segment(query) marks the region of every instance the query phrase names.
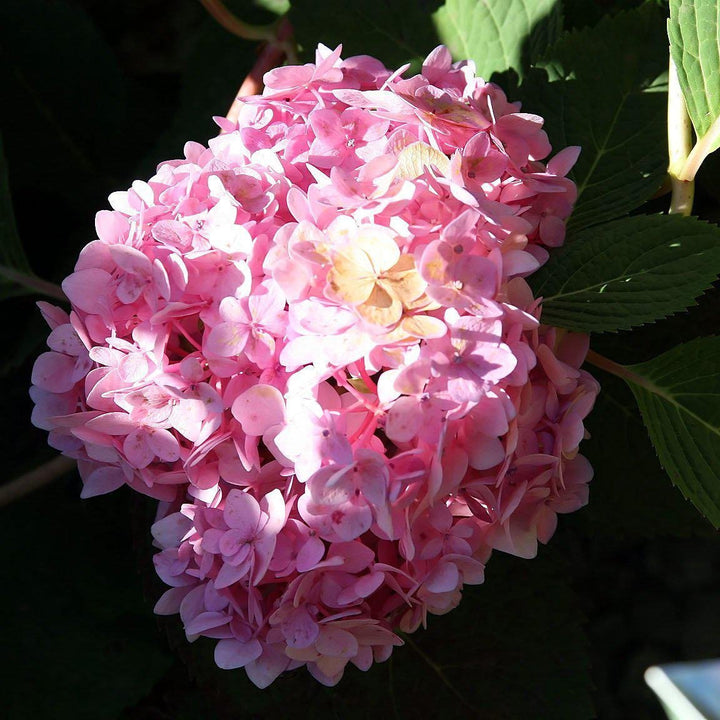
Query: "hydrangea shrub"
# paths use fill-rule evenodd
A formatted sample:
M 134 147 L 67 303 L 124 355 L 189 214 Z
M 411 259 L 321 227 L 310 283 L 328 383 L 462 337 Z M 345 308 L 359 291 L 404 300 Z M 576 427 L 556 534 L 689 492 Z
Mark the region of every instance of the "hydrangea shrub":
M 72 312 L 41 304 L 52 333 L 33 370 L 34 424 L 49 431 L 51 445 L 78 461 L 86 498 L 127 485 L 160 501 L 153 536 L 159 548 L 155 568 L 169 588 L 155 606 L 159 614 L 179 613 L 189 640 L 205 635 L 216 640 L 215 659 L 220 668 L 244 668 L 255 685 L 265 687 L 284 671 L 304 665 L 324 685 L 337 684 L 349 662 L 363 670 L 388 658 L 400 637 L 459 604 L 463 584 L 479 584 L 493 549 L 530 559 L 553 536 L 558 515 L 584 506 L 593 469 L 578 450 L 599 385 L 582 367 L 589 336 L 542 325 L 542 304 L 525 281 L 562 242 L 577 190 L 566 175 L 578 156 L 577 146 L 552 153 L 541 118 L 510 102 L 499 87 L 476 76 L 472 61 L 453 63 L 444 46 L 430 53 L 419 74 L 408 78 L 366 55 L 342 59 L 340 51 L 318 46 L 315 63 L 274 69 L 265 76 L 263 95 L 244 98 L 237 122 L 218 120 L 222 132 L 205 146 L 188 142 L 183 159 L 161 163 L 152 179 L 110 196 L 111 209 L 97 213 L 96 239 L 83 249 L 73 272 L 62 284 Z

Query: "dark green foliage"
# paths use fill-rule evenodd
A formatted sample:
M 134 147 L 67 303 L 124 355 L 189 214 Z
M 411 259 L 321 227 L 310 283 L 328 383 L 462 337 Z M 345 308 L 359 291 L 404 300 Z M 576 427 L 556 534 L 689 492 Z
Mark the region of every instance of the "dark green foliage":
M 442 4 L 441 0 L 334 0 L 330 2 L 318 2 L 314 0 L 296 0 L 291 3 L 290 19 L 300 46 L 302 59 L 307 62 L 314 60 L 314 49 L 319 42 L 333 48 L 342 43 L 344 56 L 367 54 L 377 57 L 390 67 L 396 67 L 411 61 L 416 72 L 423 58 L 439 43 L 433 26 L 432 13 Z
M 661 462 L 671 479 L 716 528 L 720 528 L 720 404 L 720 337 L 708 337 L 695 340 L 677 347 L 647 362 L 629 367 L 632 374 L 628 379 Z
M 715 225 L 679 216 L 656 215 L 625 218 L 569 234 L 566 245 L 553 253 L 552 261 L 531 277 L 531 283 L 536 295 L 544 297 L 542 318 L 546 323 L 584 332 L 618 331 L 653 322 L 693 305 L 697 297 L 710 287 L 720 271 L 720 231 Z
M 526 105 L 548 119 L 546 125 L 554 146 L 579 145 L 583 151 L 572 174 L 578 186 L 578 200 L 569 224 L 575 230 L 620 216 L 638 207 L 655 193 L 661 184 L 667 163 L 665 118 L 666 96 L 656 81 L 667 69 L 663 14 L 650 4 L 639 9 L 604 18 L 597 26 L 567 33 L 547 53 L 542 63 L 550 78 L 561 82 L 560 86 L 549 88 L 548 95 L 537 77 L 535 86 L 530 88 Z

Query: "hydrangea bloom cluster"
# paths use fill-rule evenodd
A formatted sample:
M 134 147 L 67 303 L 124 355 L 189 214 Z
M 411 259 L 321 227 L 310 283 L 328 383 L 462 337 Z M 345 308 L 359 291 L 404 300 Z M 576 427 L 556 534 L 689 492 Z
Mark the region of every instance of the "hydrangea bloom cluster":
M 222 133 L 204 146 L 188 142 L 184 159 L 162 163 L 153 178 L 110 196 L 111 210 L 97 213 L 97 239 L 86 246 L 63 288 L 72 304 L 71 314 L 44 304 L 50 350 L 39 357 L 33 372 L 34 424 L 49 430 L 52 446 L 78 460 L 86 497 L 128 485 L 161 501 L 153 535 L 161 551 L 155 558 L 157 572 L 169 587 L 156 606 L 158 614 L 180 613 L 188 638 L 217 638 L 215 657 L 220 668 L 244 668 L 253 683 L 263 688 L 284 671 L 304 665 L 322 684 L 335 685 L 350 662 L 364 671 L 402 642 L 393 630 L 411 631 L 459 604 L 463 585 L 480 583 L 493 548 L 530 559 L 555 530 L 557 516 L 585 505 L 592 469 L 577 450 L 599 385 L 582 369 L 588 338 L 540 325 L 541 307 L 524 278 L 548 259 L 547 247 L 560 245 L 577 190 L 566 176 L 579 151 L 568 147 L 543 164 L 551 149 L 540 117 L 520 111 L 497 86 L 476 77 L 472 62 L 452 63 L 447 48 L 437 48 L 409 80 L 368 56 L 348 58 L 321 46 L 313 64 L 275 69 L 266 75 L 264 94 L 245 99 L 237 123 L 221 120 Z

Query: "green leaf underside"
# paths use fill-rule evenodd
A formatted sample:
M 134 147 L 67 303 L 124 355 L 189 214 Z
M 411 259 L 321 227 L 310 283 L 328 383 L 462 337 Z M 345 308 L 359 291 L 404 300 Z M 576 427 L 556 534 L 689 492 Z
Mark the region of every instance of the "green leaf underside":
M 542 84 L 539 71 L 533 83 L 523 84 L 523 109 L 543 115 L 554 148 L 559 149 L 567 145 L 579 145 L 583 149 L 572 175 L 578 186 L 578 199 L 568 226 L 578 229 L 616 218 L 638 207 L 656 192 L 666 173 L 665 92 L 646 92 L 667 69 L 662 15 L 655 6 L 647 5 L 641 8 L 605 18 L 595 27 L 567 33 L 549 50 L 542 64 L 555 84 Z
M 555 0 L 470 0 L 447 0 L 433 17 L 440 41 L 447 46 L 456 60 L 472 59 L 476 65 L 478 75 L 486 79 L 495 73 L 511 69 L 521 76 L 528 63 L 528 57 L 539 50 L 544 50 L 554 39 L 561 29 L 561 15 L 560 3 Z
M 378 2 L 374 0 L 336 0 L 331 3 L 320 3 L 315 0 L 292 0 L 289 18 L 301 49 L 301 56 L 304 61 L 314 62 L 315 48 L 319 42 L 333 48 L 342 43 L 344 58 L 356 55 L 371 55 L 380 59 L 392 69 L 410 61 L 413 65 L 412 72 L 418 72 L 421 62 L 432 49 L 439 44 L 436 33 L 431 21 L 431 14 L 440 4 L 440 0 L 394 0 L 390 2 Z
M 720 528 L 720 336 L 698 339 L 675 348 L 650 361 L 627 367 L 638 379 L 629 378 L 628 382 L 636 398 L 648 431 L 661 463 L 673 482 L 681 491 L 708 519 L 716 528 Z
M 670 18 L 668 25 L 671 53 L 677 68 L 678 76 L 687 108 L 698 138 L 704 136 L 720 113 L 720 4 L 715 0 L 670 0 Z M 712 150 L 720 145 L 720 140 L 713 145 Z
M 720 270 L 720 228 L 693 218 L 657 215 L 624 218 L 571 234 L 565 246 L 553 252 L 553 259 L 530 278 L 535 295 L 544 297 L 542 320 L 548 324 L 586 332 L 614 332 L 656 321 L 687 308 L 711 285 Z

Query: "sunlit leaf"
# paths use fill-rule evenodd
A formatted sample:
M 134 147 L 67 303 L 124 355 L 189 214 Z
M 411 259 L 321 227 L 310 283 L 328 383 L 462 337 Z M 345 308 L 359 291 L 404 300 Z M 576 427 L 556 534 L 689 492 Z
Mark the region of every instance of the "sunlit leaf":
M 671 0 L 668 27 L 671 53 L 676 66 L 687 109 L 699 140 L 707 136 L 707 145 L 704 151 L 707 155 L 720 145 L 720 128 L 712 128 L 720 114 L 720 10 L 716 0 Z
M 532 54 L 543 50 L 554 41 L 561 29 L 562 16 L 558 0 L 487 0 L 480 2 L 473 0 L 447 0 L 434 16 L 439 38 L 451 51 L 456 60 L 472 59 L 476 63 L 478 75 L 488 79 L 494 73 L 512 69 L 521 76 L 528 65 Z
M 529 279 L 537 296 L 544 296 L 542 321 L 566 328 L 590 332 L 617 331 L 655 321 L 687 308 L 710 286 L 720 272 L 720 230 L 717 226 L 691 218 L 658 215 L 625 218 L 571 234 L 565 246 L 555 251 L 550 262 Z
M 625 377 L 637 400 L 645 423 L 661 463 L 676 486 L 708 519 L 717 529 L 720 525 L 720 336 L 697 339 L 681 345 L 645 363 L 628 366 L 629 374 Z

